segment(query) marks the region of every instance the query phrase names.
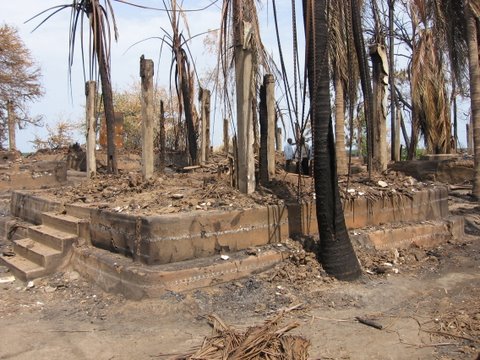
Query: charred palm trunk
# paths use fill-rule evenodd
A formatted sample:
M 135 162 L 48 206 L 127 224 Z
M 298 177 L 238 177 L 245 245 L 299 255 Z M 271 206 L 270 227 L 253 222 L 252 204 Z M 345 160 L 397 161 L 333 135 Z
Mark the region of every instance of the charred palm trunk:
M 331 115 L 329 80 L 327 14 L 326 9 L 327 1 L 304 0 L 304 19 L 307 49 L 307 65 L 308 81 L 311 103 L 311 111 L 314 151 L 314 175 L 317 219 L 320 236 L 320 260 L 326 272 L 342 280 L 354 280 L 362 273 L 347 232 L 342 205 L 340 199 L 337 180 L 335 149 Z
M 348 171 L 348 167 L 347 156 L 345 148 L 345 94 L 343 81 L 337 76 L 335 79 L 335 139 L 336 147 L 337 167 L 337 171 L 339 175 L 347 175 Z
M 369 173 L 369 177 L 371 177 L 373 158 L 373 149 L 374 145 L 373 138 L 373 96 L 370 75 L 364 43 L 363 34 L 361 23 L 360 6 L 358 0 L 350 0 L 350 9 L 353 37 L 355 49 L 359 65 L 359 70 L 362 90 L 364 98 L 364 102 L 367 142 L 367 165 Z
M 106 55 L 104 40 L 102 35 L 103 29 L 101 27 L 98 10 L 99 6 L 95 2 L 99 0 L 94 0 L 92 6 L 97 8 L 97 10 L 90 13 L 91 26 L 95 39 L 95 50 L 98 62 L 102 91 L 102 96 L 104 107 L 106 121 L 107 137 L 107 166 L 108 172 L 115 174 L 118 173 L 117 157 L 115 139 L 115 116 L 113 102 L 112 90 L 109 67 L 109 61 Z
M 197 138 L 197 133 L 195 127 L 193 115 L 191 93 L 189 85 L 189 80 L 187 74 L 187 70 L 183 64 L 181 67 L 181 89 L 184 106 L 186 126 L 187 130 L 188 148 L 191 161 L 191 164 L 194 165 L 198 163 Z
M 480 81 L 479 48 L 480 35 L 479 30 L 479 24 L 478 20 L 474 15 L 471 9 L 468 9 L 467 14 L 468 45 L 469 51 L 469 65 L 470 81 L 471 103 L 472 120 L 473 130 L 474 165 L 474 170 L 475 172 L 473 184 L 472 194 L 477 200 L 480 199 Z

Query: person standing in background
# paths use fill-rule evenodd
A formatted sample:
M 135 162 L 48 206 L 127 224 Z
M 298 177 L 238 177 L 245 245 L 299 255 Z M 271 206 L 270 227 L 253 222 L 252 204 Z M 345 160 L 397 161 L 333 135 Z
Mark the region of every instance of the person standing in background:
M 295 151 L 293 145 L 292 139 L 288 137 L 287 142 L 284 147 L 285 167 L 286 172 L 290 171 L 292 162 L 294 158 Z

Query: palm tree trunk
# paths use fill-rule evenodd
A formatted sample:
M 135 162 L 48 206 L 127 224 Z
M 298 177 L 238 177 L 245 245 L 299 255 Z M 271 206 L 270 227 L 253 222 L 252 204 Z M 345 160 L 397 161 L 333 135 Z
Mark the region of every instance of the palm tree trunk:
M 346 175 L 348 172 L 348 168 L 346 152 L 345 147 L 345 102 L 344 85 L 341 79 L 337 76 L 335 79 L 335 138 L 337 161 L 337 171 L 339 175 Z
M 357 56 L 361 81 L 361 85 L 364 98 L 364 103 L 366 127 L 367 151 L 367 165 L 369 173 L 369 177 L 371 177 L 373 152 L 374 143 L 373 140 L 373 96 L 369 69 L 365 50 L 362 27 L 361 24 L 361 8 L 358 0 L 350 0 L 350 10 L 352 27 L 355 49 Z
M 99 56 L 99 66 L 102 91 L 102 96 L 104 105 L 107 133 L 107 168 L 110 173 L 118 174 L 117 155 L 115 140 L 115 116 L 113 104 L 112 87 L 105 63 L 104 56 Z
M 90 22 L 95 39 L 95 50 L 97 58 L 102 89 L 102 97 L 104 106 L 107 134 L 107 168 L 109 173 L 118 174 L 117 154 L 115 140 L 115 116 L 113 102 L 112 88 L 108 63 L 108 59 L 105 52 L 105 45 L 103 41 L 102 30 L 100 25 L 99 11 L 94 11 L 90 13 Z M 95 7 L 100 8 L 100 6 L 96 4 L 91 4 Z
M 195 128 L 190 87 L 186 69 L 184 64 L 182 64 L 181 69 L 181 89 L 183 101 L 184 106 L 185 118 L 187 128 L 188 148 L 191 162 L 192 166 L 198 164 L 197 137 L 197 133 Z
M 395 58 L 394 49 L 394 24 L 395 4 L 395 0 L 388 0 L 389 12 L 389 32 L 388 30 L 389 38 L 389 74 L 390 96 L 390 115 L 391 119 L 390 123 L 391 139 L 391 155 L 390 159 L 393 161 L 400 161 L 401 154 L 400 153 L 400 139 L 398 122 L 396 118 L 396 105 L 395 82 L 395 66 L 394 62 Z
M 471 109 L 473 129 L 474 164 L 474 170 L 475 172 L 473 184 L 472 194 L 477 200 L 480 199 L 480 79 L 479 56 L 479 23 L 472 13 L 471 9 L 467 8 L 467 23 L 468 39 L 469 61 L 471 104 Z
M 320 260 L 326 272 L 340 279 L 347 280 L 356 279 L 362 273 L 348 234 L 338 188 L 335 153 L 335 147 L 331 115 L 328 60 L 328 38 L 326 10 L 327 1 L 304 0 L 304 20 L 307 49 L 307 62 L 308 82 L 311 101 L 311 112 L 314 152 L 314 180 L 315 186 L 317 219 L 320 236 Z

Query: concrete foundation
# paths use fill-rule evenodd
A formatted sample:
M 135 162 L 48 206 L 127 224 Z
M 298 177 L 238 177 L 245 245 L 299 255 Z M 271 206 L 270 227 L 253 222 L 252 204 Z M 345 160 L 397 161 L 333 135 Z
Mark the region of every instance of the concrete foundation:
M 369 248 L 382 249 L 407 248 L 412 245 L 423 247 L 431 247 L 436 246 L 451 240 L 459 240 L 464 234 L 464 218 L 459 216 L 451 216 L 444 220 L 439 220 L 417 223 L 405 224 L 405 226 L 395 228 L 375 229 L 356 231 L 351 236 L 351 240 L 364 247 Z
M 455 160 L 459 157 L 455 155 L 446 154 L 442 156 L 438 155 L 435 156 L 431 155 L 422 160 L 404 161 L 392 163 L 389 167 L 390 170 L 399 171 L 405 174 L 413 177 L 420 181 L 430 181 L 434 180 L 450 184 L 458 184 L 463 183 L 466 181 L 473 181 L 474 175 L 473 161 L 461 161 Z
M 42 198 L 34 192 L 17 192 L 12 193 L 11 214 L 34 224 L 41 224 L 43 212 L 62 212 L 87 220 L 89 224 L 85 237 L 96 247 L 123 255 L 149 265 L 165 264 L 212 256 L 216 254 L 234 252 L 256 246 L 261 246 L 281 242 L 287 238 L 299 235 L 314 235 L 318 233 L 314 204 L 294 204 L 243 210 L 197 212 L 170 214 L 155 216 L 138 216 L 114 212 L 109 210 L 57 203 Z M 377 200 L 373 200 L 360 197 L 345 204 L 345 217 L 349 230 L 392 223 L 400 223 L 442 219 L 448 216 L 448 194 L 446 188 L 438 187 L 414 193 L 408 196 L 397 194 L 393 197 L 385 197 Z
M 15 164 L 11 166 L 4 167 L 0 167 L 0 191 L 8 190 L 31 189 L 37 189 L 58 186 L 67 181 L 67 164 L 63 161 L 41 161 L 31 164 Z
M 384 224 L 403 222 L 409 222 L 441 219 L 448 216 L 448 190 L 444 187 L 437 187 L 435 188 L 416 192 L 409 195 L 396 194 L 392 196 L 388 196 L 374 200 L 363 197 L 344 203 L 344 211 L 346 224 L 348 229 L 357 229 L 369 226 L 378 226 Z M 305 203 L 303 204 L 293 204 L 288 206 L 289 220 L 289 231 L 292 236 L 297 235 L 313 235 L 318 234 L 318 228 L 316 218 L 316 211 L 314 203 Z
M 168 291 L 179 292 L 208 286 L 240 278 L 263 271 L 288 258 L 288 252 L 284 249 L 266 248 L 254 255 L 238 254 L 232 254 L 228 260 L 222 260 L 219 255 L 211 257 L 163 265 L 145 266 L 131 261 L 123 256 L 91 247 L 84 246 L 75 249 L 72 264 L 75 269 L 84 276 L 93 281 L 107 292 L 120 293 L 131 299 L 140 299 L 146 297 L 157 297 Z
M 158 296 L 168 291 L 183 291 L 232 280 L 265 270 L 286 259 L 289 254 L 286 248 L 279 244 L 289 237 L 297 235 L 316 235 L 317 229 L 314 206 L 310 204 L 265 207 L 257 209 L 182 213 L 153 216 L 138 216 L 113 212 L 108 210 L 55 202 L 42 198 L 39 192 L 13 191 L 11 201 L 11 214 L 34 224 L 44 223 L 46 218 L 66 217 L 78 220 L 81 227 L 74 231 L 79 240 L 74 247 L 70 263 L 79 273 L 95 282 L 106 291 L 122 293 L 129 298 L 136 299 Z M 431 246 L 463 236 L 463 217 L 448 217 L 448 194 L 444 186 L 414 193 L 375 200 L 360 198 L 345 204 L 345 214 L 352 240 L 363 246 L 380 249 L 408 247 L 412 244 L 423 246 Z M 397 223 L 397 227 L 374 228 L 388 223 Z M 56 221 L 48 226 L 60 229 Z M 357 230 L 370 226 L 370 230 Z M 220 254 L 229 255 L 222 259 Z

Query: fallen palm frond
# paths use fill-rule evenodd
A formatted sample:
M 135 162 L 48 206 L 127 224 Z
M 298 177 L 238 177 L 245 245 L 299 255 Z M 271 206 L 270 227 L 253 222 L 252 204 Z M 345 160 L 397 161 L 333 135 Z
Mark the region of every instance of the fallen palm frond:
M 300 325 L 297 323 L 292 323 L 282 326 L 281 321 L 285 314 L 284 312 L 268 320 L 262 325 L 250 327 L 244 332 L 227 325 L 216 315 L 209 315 L 208 319 L 213 328 L 213 334 L 205 339 L 199 349 L 194 352 L 174 358 L 177 360 L 217 360 L 230 359 L 241 360 L 260 359 L 273 360 L 277 359 L 288 360 L 304 360 L 308 359 L 308 349 L 311 342 L 300 336 L 286 335 L 286 333 Z

